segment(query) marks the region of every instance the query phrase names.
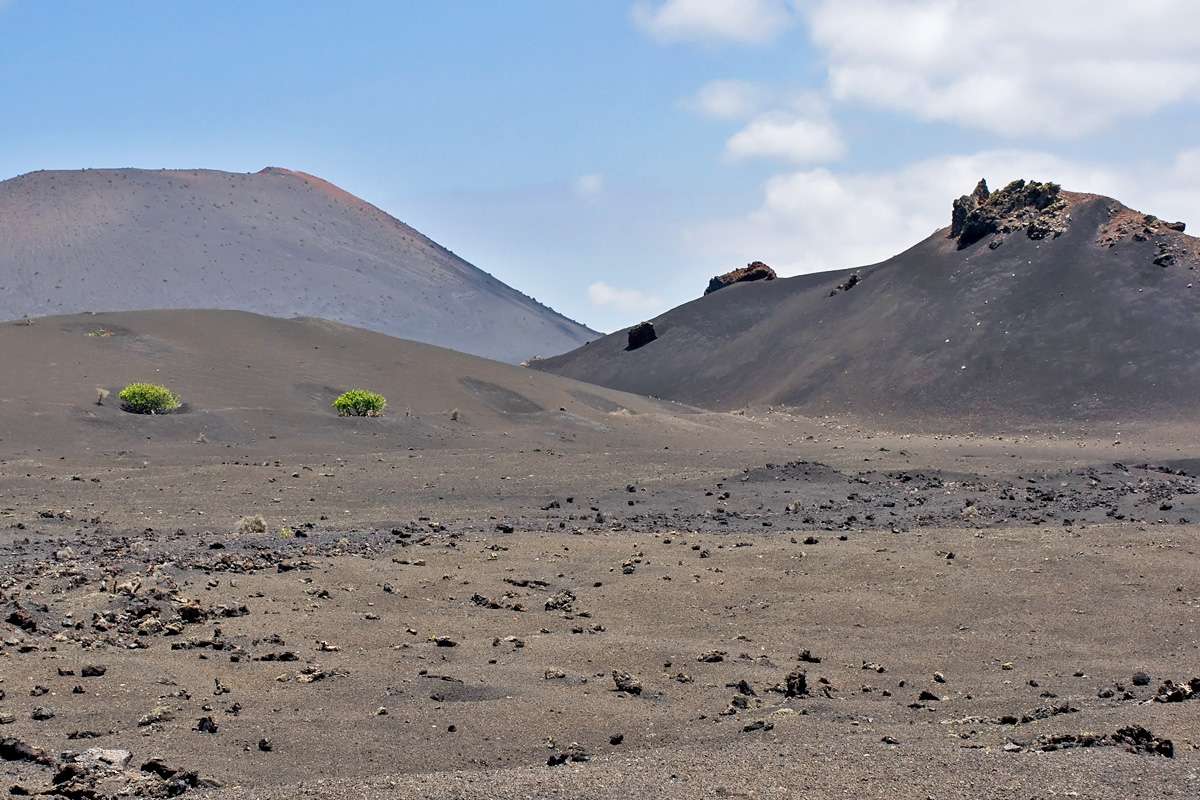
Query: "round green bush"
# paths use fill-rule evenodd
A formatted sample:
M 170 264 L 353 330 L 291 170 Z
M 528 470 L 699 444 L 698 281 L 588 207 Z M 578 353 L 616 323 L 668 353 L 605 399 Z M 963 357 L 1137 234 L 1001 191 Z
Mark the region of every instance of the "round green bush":
M 165 387 L 143 383 L 135 383 L 124 388 L 119 394 L 122 409 L 128 412 L 143 414 L 165 414 L 178 409 L 181 405 L 180 401 Z
M 382 416 L 387 401 L 382 395 L 359 389 L 346 392 L 336 399 L 332 405 L 338 412 L 340 416 L 368 416 L 377 417 Z

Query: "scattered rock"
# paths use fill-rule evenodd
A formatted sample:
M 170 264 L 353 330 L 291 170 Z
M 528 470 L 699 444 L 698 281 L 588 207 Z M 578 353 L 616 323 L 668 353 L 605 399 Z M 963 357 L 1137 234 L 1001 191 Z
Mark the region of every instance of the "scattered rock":
M 713 663 L 722 662 L 727 654 L 726 651 L 715 650 L 711 650 L 700 654 L 696 657 L 696 662 Z
M 123 770 L 131 760 L 132 756 L 131 751 L 123 749 L 91 748 L 75 756 L 74 763 L 87 767 L 111 770 Z
M 628 694 L 640 695 L 642 691 L 642 685 L 639 679 L 629 673 L 613 670 L 612 675 L 617 691 L 627 692 Z
M 766 731 L 774 729 L 774 722 L 759 720 L 744 726 L 742 732 Z
M 1200 695 L 1200 678 L 1192 678 L 1188 684 L 1177 684 L 1170 680 L 1165 680 L 1159 687 L 1153 701 L 1162 703 L 1181 702 Z
M 30 714 L 32 720 L 39 721 L 43 721 L 51 719 L 55 716 L 54 712 L 51 708 L 43 706 L 38 706 Z
M 57 765 L 55 760 L 41 749 L 32 746 L 15 738 L 7 738 L 0 741 L 0 759 L 8 761 L 26 761 L 51 766 Z
M 549 597 L 545 603 L 545 610 L 550 611 L 558 610 L 567 613 L 573 610 L 573 604 L 576 599 L 576 595 L 569 590 L 563 590 Z
M 848 277 L 846 281 L 838 285 L 835 289 L 830 292 L 829 297 L 833 297 L 840 293 L 848 291 L 858 285 L 862 279 L 858 272 L 854 272 Z
M 1047 734 L 1040 737 L 1036 749 L 1042 752 L 1047 752 L 1078 747 L 1085 748 L 1108 746 L 1123 746 L 1130 752 L 1164 756 L 1172 759 L 1174 755 L 1174 747 L 1171 740 L 1159 737 L 1141 726 L 1134 725 L 1121 728 L 1112 734 L 1104 735 L 1092 733 L 1070 734 Z M 1006 745 L 1005 750 L 1015 752 Z
M 295 675 L 295 681 L 302 683 L 313 683 L 324 679 L 328 675 L 318 665 L 308 665 Z
M 191 771 L 184 771 L 168 766 L 160 759 L 155 758 L 145 763 L 140 768 L 142 772 L 158 776 L 166 785 L 165 790 L 166 796 L 177 796 L 184 793 L 190 789 L 201 788 L 215 788 L 220 786 L 219 782 L 211 779 L 200 778 L 197 772 Z
M 6 622 L 28 632 L 36 632 L 38 628 L 37 620 L 25 611 L 18 608 L 6 616 L 5 620 Z
M 627 351 L 632 351 L 640 348 L 656 340 L 657 335 L 652 322 L 642 322 L 629 329 Z
M 777 275 L 773 269 L 761 261 L 753 261 L 743 268 L 736 269 L 723 275 L 712 277 L 703 295 L 710 294 L 734 283 L 776 279 Z
M 169 706 L 161 705 L 156 707 L 140 718 L 137 724 L 142 727 L 169 721 L 174 720 L 174 712 Z
M 106 674 L 107 668 L 106 666 L 98 665 L 84 665 L 80 672 L 81 677 L 87 678 L 90 677 L 100 677 Z
M 798 669 L 788 674 L 785 679 L 786 685 L 785 696 L 790 697 L 796 697 L 809 696 L 806 672 Z
M 552 767 L 562 765 L 568 761 L 580 763 L 589 761 L 590 757 L 586 752 L 583 747 L 576 742 L 572 742 L 563 752 L 557 753 L 550 756 L 547 761 L 547 765 Z

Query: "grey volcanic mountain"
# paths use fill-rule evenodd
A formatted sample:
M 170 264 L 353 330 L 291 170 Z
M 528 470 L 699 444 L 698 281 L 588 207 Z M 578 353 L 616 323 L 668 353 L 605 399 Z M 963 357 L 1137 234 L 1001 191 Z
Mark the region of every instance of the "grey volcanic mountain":
M 654 318 L 655 341 L 631 350 L 626 330 L 536 365 L 540 369 L 618 389 L 724 410 L 771 405 L 793 406 L 808 414 L 851 414 L 874 424 L 989 429 L 1075 420 L 1184 420 L 1200 410 L 1200 288 L 1196 288 L 1197 243 L 1182 227 L 1131 210 L 1110 198 L 1062 191 L 1057 185 L 1018 181 L 993 194 L 984 184 L 954 203 L 952 225 L 885 262 L 856 269 L 731 285 Z
M 379 209 L 316 177 L 270 167 L 254 175 L 205 170 L 130 170 L 38 171 L 0 183 L 0 319 L 105 311 L 188 308 L 243 310 L 278 317 L 318 317 L 508 362 L 566 351 L 598 336 L 492 277 Z

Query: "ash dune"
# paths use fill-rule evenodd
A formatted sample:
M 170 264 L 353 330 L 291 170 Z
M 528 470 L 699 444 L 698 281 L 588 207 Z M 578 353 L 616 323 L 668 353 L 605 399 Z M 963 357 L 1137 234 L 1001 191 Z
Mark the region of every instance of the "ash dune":
M 955 203 L 954 224 L 885 262 L 857 269 L 730 285 L 653 319 L 657 340 L 628 352 L 625 331 L 535 365 L 539 369 L 635 393 L 662 397 L 714 409 L 783 404 L 808 414 L 853 414 L 868 424 L 903 429 L 912 427 L 991 430 L 1089 420 L 1186 421 L 1200 412 L 1200 289 L 1197 240 L 1181 232 L 1183 227 L 1132 211 L 1111 198 L 1061 191 L 1054 184 L 1018 183 L 999 191 L 968 196 Z
M 170 310 L 104 313 L 42 318 L 32 323 L 0 323 L 0 351 L 11 355 L 0 363 L 0 447 L 9 457 L 67 452 L 77 456 L 119 450 L 148 454 L 191 453 L 201 437 L 210 448 L 230 447 L 271 452 L 315 449 L 368 451 L 414 447 L 492 446 L 504 427 L 525 446 L 559 444 L 581 436 L 612 435 L 614 445 L 634 446 L 636 438 L 615 432 L 614 426 L 638 413 L 668 413 L 668 405 L 453 351 L 319 319 L 281 319 L 237 311 Z M 133 381 L 166 385 L 185 402 L 178 413 L 150 418 L 121 412 L 117 392 Z M 360 387 L 383 394 L 390 402 L 383 419 L 339 419 L 330 404 L 342 391 Z M 101 405 L 96 404 L 101 388 L 111 394 Z
M 284 169 L 269 168 L 252 175 L 206 170 L 107 169 L 34 172 L 0 183 L 0 319 L 106 311 L 199 308 L 242 310 L 280 317 L 318 317 L 513 363 L 570 349 L 598 335 L 509 287 L 379 209 L 316 177 Z

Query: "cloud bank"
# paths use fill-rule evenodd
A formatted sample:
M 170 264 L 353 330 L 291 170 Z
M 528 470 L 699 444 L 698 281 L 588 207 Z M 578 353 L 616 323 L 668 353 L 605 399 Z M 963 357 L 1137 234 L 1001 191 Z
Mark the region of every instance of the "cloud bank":
M 1009 0 L 1003 3 L 979 3 L 966 0 L 922 0 L 914 3 L 882 0 L 822 0 L 810 8 L 809 19 L 812 41 L 824 54 L 829 72 L 829 92 L 835 100 L 910 113 L 924 120 L 945 121 L 1006 136 L 1043 136 L 1067 140 L 1103 129 L 1120 119 L 1146 117 L 1174 102 L 1200 99 L 1200 15 L 1191 0 L 1148 0 L 1136 4 L 1118 0 Z
M 668 0 L 660 4 L 639 1 L 632 6 L 631 15 L 636 25 L 660 42 L 694 42 L 755 44 L 772 41 L 791 25 L 793 20 L 789 4 L 781 0 Z
M 741 126 L 727 136 L 721 156 L 730 163 L 773 158 L 789 167 L 765 181 L 759 206 L 741 214 L 688 226 L 682 237 L 701 260 L 735 262 L 762 259 L 786 275 L 872 264 L 906 249 L 948 223 L 952 199 L 970 191 L 982 176 L 996 189 L 1016 178 L 1056 181 L 1070 190 L 1107 194 L 1148 213 L 1200 223 L 1200 147 L 1153 153 L 1142 148 L 1140 121 L 1168 108 L 1200 104 L 1200 7 L 1190 0 L 1148 0 L 1135 4 L 1120 0 L 1013 0 L 999 5 L 957 0 L 824 0 L 735 3 L 673 0 L 653 6 L 643 1 L 634 7 L 634 20 L 658 42 L 713 40 L 767 45 L 786 33 L 824 75 L 816 87 L 756 84 L 734 73 L 709 82 L 677 103 L 716 125 L 733 122 Z M 872 154 L 874 167 L 862 167 L 839 122 L 851 114 L 858 136 L 886 148 L 884 132 L 896 115 L 934 126 L 988 134 L 987 148 L 908 161 Z M 1113 140 L 1078 157 L 1069 145 L 1106 132 Z M 920 136 L 921 125 L 906 128 L 900 135 Z
M 621 312 L 631 313 L 635 312 L 644 313 L 655 312 L 663 309 L 663 304 L 659 297 L 646 295 L 636 289 L 619 288 L 611 286 L 603 281 L 599 281 L 588 286 L 588 297 L 591 304 L 598 307 L 609 307 Z

